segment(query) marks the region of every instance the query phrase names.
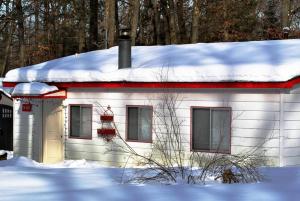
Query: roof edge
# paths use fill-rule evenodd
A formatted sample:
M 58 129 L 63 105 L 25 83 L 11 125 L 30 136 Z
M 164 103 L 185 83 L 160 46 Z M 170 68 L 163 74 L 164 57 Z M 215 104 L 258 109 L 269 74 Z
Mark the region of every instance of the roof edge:
M 227 82 L 129 82 L 125 81 L 113 82 L 44 82 L 47 84 L 56 86 L 61 89 L 72 88 L 189 88 L 193 89 L 198 88 L 217 89 L 226 88 L 234 88 L 257 89 L 289 89 L 293 88 L 296 84 L 300 84 L 300 77 L 296 77 L 287 81 L 277 82 L 253 82 L 249 81 L 243 82 L 245 81 Z M 3 82 L 3 87 L 14 87 L 18 84 L 23 82 Z

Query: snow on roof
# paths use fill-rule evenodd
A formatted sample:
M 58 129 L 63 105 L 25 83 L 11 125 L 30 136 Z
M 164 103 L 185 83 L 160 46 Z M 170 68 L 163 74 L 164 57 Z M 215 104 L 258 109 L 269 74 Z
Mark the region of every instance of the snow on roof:
M 117 81 L 140 82 L 159 82 L 163 80 L 171 82 L 201 82 L 240 81 L 273 82 L 286 81 L 300 75 L 300 39 L 295 39 L 291 40 L 256 41 L 246 42 L 236 42 L 204 43 L 180 45 L 152 46 L 136 46 L 132 48 L 132 68 L 118 70 L 118 47 L 79 54 L 53 60 L 39 64 L 12 70 L 7 73 L 4 81 L 9 82 L 30 82 L 34 81 L 41 82 L 110 82 Z
M 3 86 L 3 82 L 2 84 L 4 78 L 1 77 L 0 80 L 0 92 L 1 92 L 7 96 L 7 97 L 11 98 L 11 96 L 9 92 L 10 90 L 8 88 L 4 88 Z
M 32 83 L 21 83 L 16 85 L 12 93 L 13 96 L 24 95 L 42 95 L 51 92 L 56 91 L 59 89 L 55 86 L 50 86 L 44 83 L 34 82 L 30 82 Z

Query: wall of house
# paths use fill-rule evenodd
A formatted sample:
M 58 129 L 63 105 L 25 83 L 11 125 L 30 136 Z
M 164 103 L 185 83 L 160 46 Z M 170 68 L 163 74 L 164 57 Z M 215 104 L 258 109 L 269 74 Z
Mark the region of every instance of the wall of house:
M 14 126 L 13 133 L 14 142 L 13 143 L 14 155 L 19 156 L 25 156 L 33 159 L 37 161 L 41 161 L 42 148 L 41 144 L 42 134 L 42 100 L 29 100 L 32 104 L 32 112 L 22 112 L 22 103 L 29 101 L 27 100 L 22 100 L 18 99 L 17 101 L 15 98 L 13 102 L 14 106 L 14 112 L 13 116 L 14 120 L 13 122 Z
M 294 89 L 283 95 L 283 123 L 284 132 L 282 134 L 282 143 L 284 146 L 282 151 L 284 160 L 283 165 L 287 166 L 296 165 L 300 165 L 300 87 L 299 85 L 295 87 L 294 88 Z
M 281 142 L 279 139 L 280 130 L 280 107 L 282 98 L 278 91 L 254 90 L 243 91 L 239 90 L 185 90 L 172 91 L 178 95 L 179 105 L 177 109 L 178 115 L 183 122 L 182 131 L 185 141 L 184 145 L 187 155 L 190 153 L 190 114 L 192 106 L 215 107 L 232 107 L 232 113 L 231 153 L 234 154 L 244 153 L 256 149 L 264 153 L 269 157 L 271 165 L 279 165 L 280 151 L 279 146 Z M 119 153 L 106 152 L 112 146 L 97 135 L 97 128 L 101 128 L 100 118 L 101 108 L 110 105 L 115 115 L 115 121 L 122 136 L 125 138 L 126 105 L 151 105 L 155 109 L 165 91 L 158 92 L 157 89 L 86 89 L 68 89 L 68 99 L 64 101 L 65 109 L 65 157 L 68 159 L 75 159 L 100 160 L 103 164 L 116 166 L 123 165 L 127 160 L 127 156 Z M 68 104 L 93 104 L 92 140 L 80 139 L 72 139 L 68 137 Z M 131 142 L 129 143 L 136 151 L 145 153 L 149 151 L 151 147 L 151 143 L 145 143 Z M 299 117 L 294 117 L 300 119 Z

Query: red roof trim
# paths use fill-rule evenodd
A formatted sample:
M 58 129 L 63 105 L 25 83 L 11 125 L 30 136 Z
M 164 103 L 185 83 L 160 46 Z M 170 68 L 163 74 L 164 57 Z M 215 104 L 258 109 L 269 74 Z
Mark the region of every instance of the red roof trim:
M 249 89 L 256 88 L 266 88 L 264 89 L 270 88 L 283 88 L 287 89 L 291 88 L 295 85 L 300 83 L 300 77 L 297 77 L 285 82 L 58 82 L 60 83 L 52 82 L 47 84 L 56 86 L 61 89 L 68 88 L 127 88 L 245 88 Z M 3 85 L 5 87 L 13 87 L 19 83 L 15 82 L 4 82 Z

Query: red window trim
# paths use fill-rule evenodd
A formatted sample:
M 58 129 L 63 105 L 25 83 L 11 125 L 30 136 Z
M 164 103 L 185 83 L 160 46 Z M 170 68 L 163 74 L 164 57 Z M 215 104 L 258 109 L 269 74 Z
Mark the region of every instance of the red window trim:
M 230 154 L 231 154 L 231 145 L 232 127 L 231 128 L 232 121 L 232 108 L 230 107 L 217 107 L 199 106 L 191 106 L 190 109 L 190 151 L 196 152 L 213 153 Z M 229 152 L 222 152 L 215 150 L 209 150 L 193 149 L 193 114 L 193 109 L 220 109 L 229 110 L 230 112 L 230 124 L 229 141 Z
M 104 88 L 209 88 L 207 89 L 214 88 L 242 88 L 253 89 L 251 88 L 258 89 L 258 88 L 265 89 L 292 89 L 295 85 L 300 83 L 300 76 L 291 79 L 287 81 L 277 82 L 249 82 L 245 81 L 239 82 L 128 82 L 124 81 L 110 82 L 47 82 L 47 84 L 56 86 L 61 89 L 72 88 L 99 88 L 97 87 Z M 19 82 L 3 82 L 3 87 L 15 87 Z
M 69 120 L 68 124 L 69 128 L 68 137 L 70 139 L 79 139 L 92 140 L 93 136 L 93 132 L 92 131 L 93 131 L 92 127 L 93 121 L 93 105 L 91 104 L 69 104 L 68 109 L 69 113 L 68 117 L 69 115 Z M 71 136 L 71 107 L 73 106 L 78 106 L 82 107 L 80 106 L 88 107 L 92 109 L 91 115 L 91 133 L 90 137 L 77 137 Z
M 126 126 L 125 131 L 125 140 L 128 142 L 147 143 L 152 143 L 153 141 L 153 128 L 152 130 L 153 126 L 153 106 L 149 105 L 126 105 L 126 117 L 125 128 Z M 128 139 L 128 108 L 131 108 L 129 107 L 145 108 L 150 108 L 152 110 L 151 121 L 151 140 L 149 141 L 133 140 Z

